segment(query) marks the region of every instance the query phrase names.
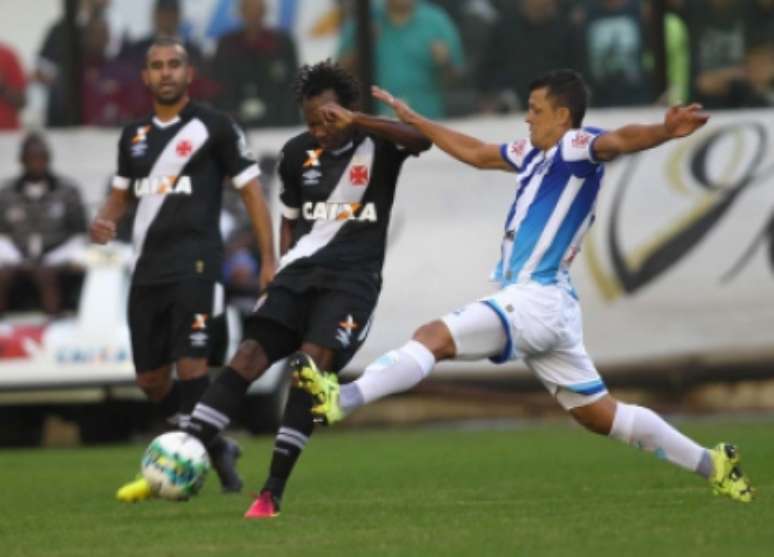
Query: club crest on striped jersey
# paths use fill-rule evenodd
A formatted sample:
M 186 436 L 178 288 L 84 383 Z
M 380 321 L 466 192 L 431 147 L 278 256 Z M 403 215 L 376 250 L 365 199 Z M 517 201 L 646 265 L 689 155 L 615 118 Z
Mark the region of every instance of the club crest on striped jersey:
M 355 164 L 350 167 L 349 174 L 349 179 L 351 184 L 355 186 L 364 186 L 368 184 L 370 176 L 369 175 L 369 170 L 367 166 L 363 164 Z
M 182 158 L 186 158 L 190 156 L 193 150 L 193 146 L 191 142 L 187 139 L 182 139 L 177 142 L 175 149 L 178 156 Z
M 586 148 L 594 136 L 582 130 L 576 131 L 571 140 L 572 147 L 577 148 Z

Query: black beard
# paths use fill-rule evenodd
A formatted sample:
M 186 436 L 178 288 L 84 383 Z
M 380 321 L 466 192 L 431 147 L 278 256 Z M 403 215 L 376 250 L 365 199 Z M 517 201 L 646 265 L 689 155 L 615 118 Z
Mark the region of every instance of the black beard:
M 154 99 L 157 103 L 161 105 L 170 106 L 175 104 L 182 99 L 185 94 L 185 89 L 171 97 L 166 98 L 159 95 L 154 95 Z

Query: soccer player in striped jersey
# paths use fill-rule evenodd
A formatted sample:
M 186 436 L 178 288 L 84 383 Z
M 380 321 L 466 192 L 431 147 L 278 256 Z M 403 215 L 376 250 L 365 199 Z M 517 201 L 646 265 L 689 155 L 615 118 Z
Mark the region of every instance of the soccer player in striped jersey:
M 298 365 L 295 381 L 318 400 L 312 412 L 328 424 L 338 421 L 360 405 L 411 388 L 427 376 L 438 361 L 449 359 L 475 360 L 488 358 L 497 363 L 521 358 L 562 406 L 585 428 L 653 453 L 708 480 L 714 491 L 746 503 L 752 499 L 752 487 L 740 470 L 738 450 L 726 442 L 708 450 L 679 432 L 650 409 L 616 400 L 608 392 L 583 343 L 580 305 L 567 271 L 593 218 L 595 204 L 604 170 L 604 163 L 624 154 L 638 152 L 693 133 L 709 120 L 699 105 L 669 108 L 662 124 L 630 125 L 609 132 L 582 126 L 588 99 L 587 87 L 578 72 L 557 69 L 531 82 L 527 116 L 530 137 L 502 145 L 488 144 L 424 118 L 385 91 L 374 87 L 374 96 L 392 107 L 402 121 L 415 127 L 453 157 L 476 168 L 503 170 L 517 174 L 515 197 L 507 216 L 501 246 L 502 257 L 493 274 L 501 290 L 420 327 L 409 342 L 372 363 L 358 380 L 340 387 L 334 375 L 318 370 L 311 361 Z

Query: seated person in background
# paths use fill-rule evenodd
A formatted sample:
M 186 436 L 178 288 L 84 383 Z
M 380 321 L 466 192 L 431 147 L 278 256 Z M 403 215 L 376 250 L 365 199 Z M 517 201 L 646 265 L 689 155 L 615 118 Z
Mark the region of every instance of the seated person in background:
M 24 170 L 21 175 L 12 179 L 0 189 L 0 315 L 7 310 L 11 288 L 17 280 L 31 281 L 38 289 L 42 310 L 53 316 L 61 312 L 63 294 L 60 290 L 60 276 L 63 272 L 77 270 L 77 259 L 85 244 L 87 227 L 86 212 L 79 190 L 75 185 L 54 174 L 50 169 L 50 151 L 43 137 L 32 132 L 23 140 L 20 152 L 20 161 Z
M 300 123 L 300 116 L 292 92 L 292 82 L 298 67 L 296 47 L 291 37 L 282 30 L 267 27 L 264 22 L 266 11 L 265 0 L 241 0 L 240 5 L 243 27 L 222 37 L 219 41 L 212 63 L 212 77 L 220 85 L 220 92 L 214 100 L 217 107 L 229 113 L 246 127 L 294 125 Z

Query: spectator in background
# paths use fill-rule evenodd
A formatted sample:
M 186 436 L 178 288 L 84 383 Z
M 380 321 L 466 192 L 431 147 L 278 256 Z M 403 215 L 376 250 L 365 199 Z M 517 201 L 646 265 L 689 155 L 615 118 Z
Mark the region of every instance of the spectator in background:
M 637 0 L 589 0 L 586 5 L 578 14 L 577 23 L 579 27 L 582 52 L 584 59 L 584 73 L 587 77 L 592 91 L 591 101 L 594 106 L 625 106 L 646 104 L 654 98 L 650 89 L 650 80 L 645 65 L 646 42 L 643 27 L 642 3 Z
M 126 45 L 122 51 L 121 56 L 129 59 L 135 64 L 139 72 L 144 67 L 146 54 L 155 39 L 159 37 L 177 37 L 182 41 L 189 55 L 190 62 L 199 72 L 203 71 L 204 59 L 201 50 L 183 31 L 183 25 L 180 0 L 156 0 L 152 15 L 152 26 L 153 30 L 150 35 Z M 148 110 L 152 109 L 149 104 Z
M 193 99 L 209 101 L 217 94 L 217 84 L 206 76 L 209 72 L 202 52 L 198 45 L 185 35 L 180 0 L 156 0 L 152 16 L 153 30 L 150 35 L 129 44 L 122 50 L 121 59 L 131 65 L 135 74 L 139 75 L 145 65 L 145 59 L 149 48 L 156 39 L 162 37 L 176 37 L 182 41 L 189 55 L 190 64 L 196 69 L 189 91 Z M 144 100 L 143 107 L 136 113 L 139 117 L 152 111 L 152 102 L 145 92 L 134 91 L 139 94 L 138 103 L 140 98 Z M 133 83 L 137 80 L 132 76 Z
M 240 6 L 243 23 L 243 28 L 220 38 L 212 63 L 212 75 L 221 87 L 221 92 L 214 98 L 216 106 L 232 115 L 242 124 L 249 127 L 294 125 L 300 121 L 292 90 L 292 82 L 298 67 L 296 48 L 292 38 L 284 31 L 267 27 L 265 23 L 266 8 L 264 0 L 241 0 Z
M 67 50 L 66 37 L 66 24 L 64 17 L 50 27 L 39 52 L 33 79 L 44 85 L 49 91 L 49 96 L 46 113 L 46 126 L 61 126 L 67 124 L 67 109 L 62 89 L 62 82 L 61 67 L 64 62 L 64 56 Z M 78 28 L 79 39 L 89 22 L 98 17 L 105 20 L 107 25 L 107 35 L 105 47 L 105 54 L 107 58 L 114 58 L 120 51 L 123 40 L 123 25 L 115 10 L 110 10 L 110 0 L 81 0 L 76 23 Z
M 708 108 L 730 107 L 734 104 L 733 97 L 741 82 L 746 80 L 744 64 L 746 42 L 745 29 L 745 8 L 742 3 L 735 0 L 684 0 L 681 12 L 687 22 L 690 34 L 693 98 Z
M 85 244 L 87 227 L 86 212 L 77 186 L 53 173 L 50 168 L 50 151 L 43 137 L 31 132 L 22 142 L 20 156 L 23 172 L 0 189 L 0 315 L 7 310 L 11 288 L 16 280 L 31 282 L 37 286 L 42 307 L 48 314 L 55 315 L 62 309 L 62 294 L 60 290 L 60 275 L 76 267 L 79 254 Z
M 377 7 L 374 11 L 376 83 L 390 90 L 398 97 L 407 100 L 419 113 L 430 118 L 440 118 L 446 115 L 443 97 L 444 83 L 459 77 L 463 70 L 463 54 L 459 34 L 450 17 L 440 8 L 421 0 L 386 0 L 384 7 Z M 352 69 L 356 66 L 356 48 L 354 23 L 349 21 L 343 30 L 338 56 L 343 66 Z M 389 108 L 379 106 L 381 113 L 390 113 Z
M 487 53 L 487 46 L 491 41 L 492 35 L 501 15 L 494 5 L 493 0 L 433 0 L 434 4 L 441 6 L 450 16 L 459 31 L 465 57 L 465 71 L 459 79 L 453 81 L 444 91 L 446 112 L 448 116 L 465 115 L 479 111 L 479 76 L 484 58 Z
M 109 33 L 107 21 L 96 14 L 85 26 L 82 33 L 82 74 L 81 93 L 82 101 L 81 115 L 83 125 L 102 126 L 118 126 L 140 117 L 145 113 L 147 106 L 147 99 L 142 86 L 137 78 L 138 71 L 131 62 L 123 58 L 109 58 L 107 52 Z M 60 82 L 51 92 L 64 92 L 64 84 Z
M 481 109 L 485 112 L 503 112 L 513 110 L 526 110 L 526 103 L 529 95 L 528 85 L 534 75 L 540 75 L 551 69 L 577 67 L 571 26 L 558 0 L 519 0 L 502 8 L 501 15 L 491 32 L 478 75 L 478 83 L 483 95 Z
M 26 79 L 20 62 L 14 51 L 7 45 L 0 43 L 0 130 L 11 130 L 20 128 L 18 114 L 24 106 L 26 101 Z

